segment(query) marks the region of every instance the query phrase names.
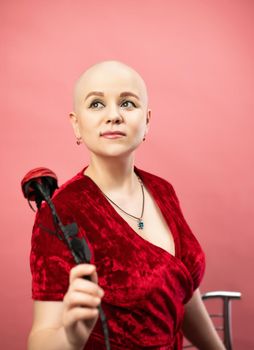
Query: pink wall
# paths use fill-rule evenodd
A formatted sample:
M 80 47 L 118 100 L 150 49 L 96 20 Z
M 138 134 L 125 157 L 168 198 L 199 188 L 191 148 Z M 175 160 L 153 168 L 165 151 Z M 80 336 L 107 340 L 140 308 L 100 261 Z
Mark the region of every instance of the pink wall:
M 71 91 L 74 80 L 88 65 L 104 59 L 120 59 L 136 68 L 147 81 L 150 94 L 150 103 L 153 113 L 150 135 L 137 154 L 136 165 L 165 177 L 173 183 L 179 196 L 187 219 L 205 249 L 207 256 L 207 271 L 202 286 L 202 291 L 218 289 L 242 291 L 243 299 L 233 304 L 233 325 L 235 348 L 239 350 L 254 348 L 252 321 L 254 310 L 253 297 L 254 293 L 252 253 L 254 244 L 253 229 L 253 197 L 254 193 L 253 176 L 253 75 L 254 49 L 253 45 L 254 17 L 254 2 L 245 0 L 226 1 L 169 1 L 163 0 L 119 2 L 115 0 L 107 1 L 41 1 L 16 1 L 2 0 L 1 5 L 1 115 L 2 204 L 1 235 L 1 266 L 2 270 L 0 344 L 1 349 L 24 350 L 32 316 L 29 263 L 30 238 L 34 215 L 21 195 L 20 180 L 27 171 L 36 166 L 46 166 L 52 168 L 59 176 L 60 184 L 81 169 L 87 162 L 87 151 L 77 147 L 68 120 L 67 115 L 71 108 Z

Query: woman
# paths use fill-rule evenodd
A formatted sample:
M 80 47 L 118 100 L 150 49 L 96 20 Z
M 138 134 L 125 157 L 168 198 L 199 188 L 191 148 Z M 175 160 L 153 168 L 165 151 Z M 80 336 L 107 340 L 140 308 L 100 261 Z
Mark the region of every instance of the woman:
M 114 61 L 105 61 L 90 67 L 80 78 L 76 84 L 74 94 L 74 108 L 70 118 L 78 144 L 84 143 L 88 147 L 90 158 L 89 165 L 61 187 L 54 195 L 53 201 L 64 224 L 77 222 L 80 237 L 84 237 L 92 253 L 91 263 L 75 266 L 72 256 L 62 241 L 50 234 L 54 229 L 48 206 L 44 204 L 37 214 L 33 231 L 31 257 L 31 269 L 33 277 L 34 319 L 28 342 L 30 350 L 54 350 L 105 349 L 102 327 L 98 314 L 98 304 L 102 305 L 108 321 L 111 349 L 135 349 L 178 350 L 182 348 L 182 331 L 198 348 L 206 350 L 219 350 L 224 348 L 214 329 L 202 302 L 198 288 L 204 272 L 204 255 L 200 246 L 183 217 L 173 188 L 166 180 L 137 168 L 134 164 L 134 152 L 146 137 L 151 117 L 145 83 L 136 71 L 122 63 Z M 84 280 L 82 276 L 90 276 L 92 281 Z

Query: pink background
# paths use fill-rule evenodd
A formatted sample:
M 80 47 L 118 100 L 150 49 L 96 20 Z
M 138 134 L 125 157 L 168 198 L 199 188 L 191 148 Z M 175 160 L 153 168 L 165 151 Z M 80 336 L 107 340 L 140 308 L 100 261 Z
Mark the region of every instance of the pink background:
M 3 0 L 0 5 L 1 21 L 1 146 L 2 176 L 1 191 L 2 207 L 1 230 L 1 302 L 0 349 L 24 350 L 32 319 L 31 282 L 29 266 L 30 239 L 34 215 L 21 195 L 20 180 L 27 171 L 36 166 L 46 166 L 58 173 L 60 185 L 87 164 L 87 151 L 82 147 L 77 148 L 67 116 L 71 108 L 71 96 L 73 83 L 80 73 L 89 65 L 104 59 L 119 59 L 138 70 L 147 82 L 150 96 L 150 106 L 153 112 L 150 133 L 136 156 L 136 165 L 169 180 L 174 186 L 180 198 L 185 215 L 191 227 L 202 244 L 207 255 L 207 271 L 201 287 L 203 292 L 210 290 L 234 290 L 243 292 L 243 299 L 233 303 L 233 329 L 235 349 L 241 350 L 254 348 L 253 332 L 254 296 L 253 269 L 253 219 L 254 215 L 253 202 L 254 189 L 253 180 L 253 123 L 254 2 L 245 0 L 217 1 L 168 1 L 164 0 L 140 1 L 51 1 Z

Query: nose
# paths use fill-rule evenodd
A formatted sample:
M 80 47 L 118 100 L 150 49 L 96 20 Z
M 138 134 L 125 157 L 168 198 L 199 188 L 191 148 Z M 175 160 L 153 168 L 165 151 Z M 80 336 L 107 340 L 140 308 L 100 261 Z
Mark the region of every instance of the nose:
M 107 123 L 117 124 L 121 124 L 122 122 L 122 118 L 119 116 L 114 116 L 116 117 L 109 118 L 107 119 Z
M 118 108 L 114 107 L 112 107 L 109 112 L 107 116 L 107 118 L 106 123 L 119 124 L 123 122 L 123 118 Z

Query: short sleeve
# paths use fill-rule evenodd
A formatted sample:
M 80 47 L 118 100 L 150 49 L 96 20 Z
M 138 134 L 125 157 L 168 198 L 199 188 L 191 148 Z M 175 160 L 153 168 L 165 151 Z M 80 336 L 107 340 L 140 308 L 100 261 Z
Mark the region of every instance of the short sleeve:
M 189 271 L 192 278 L 193 284 L 193 291 L 198 288 L 203 278 L 205 270 L 205 255 L 202 249 L 200 244 L 186 221 L 182 212 L 178 198 L 173 187 L 169 183 L 170 187 L 170 192 L 173 199 L 173 202 L 175 219 L 179 233 L 180 257 L 182 261 Z
M 32 277 L 32 297 L 34 300 L 55 301 L 62 300 L 68 288 L 69 282 L 69 274 L 70 270 L 75 264 L 73 257 L 66 244 L 63 239 L 59 239 L 56 234 L 57 231 L 53 219 L 51 212 L 45 201 L 37 212 L 33 228 L 31 243 L 30 262 L 30 266 Z M 57 208 L 58 214 L 64 224 L 70 223 L 73 221 L 69 215 L 69 211 L 65 210 L 63 206 Z

